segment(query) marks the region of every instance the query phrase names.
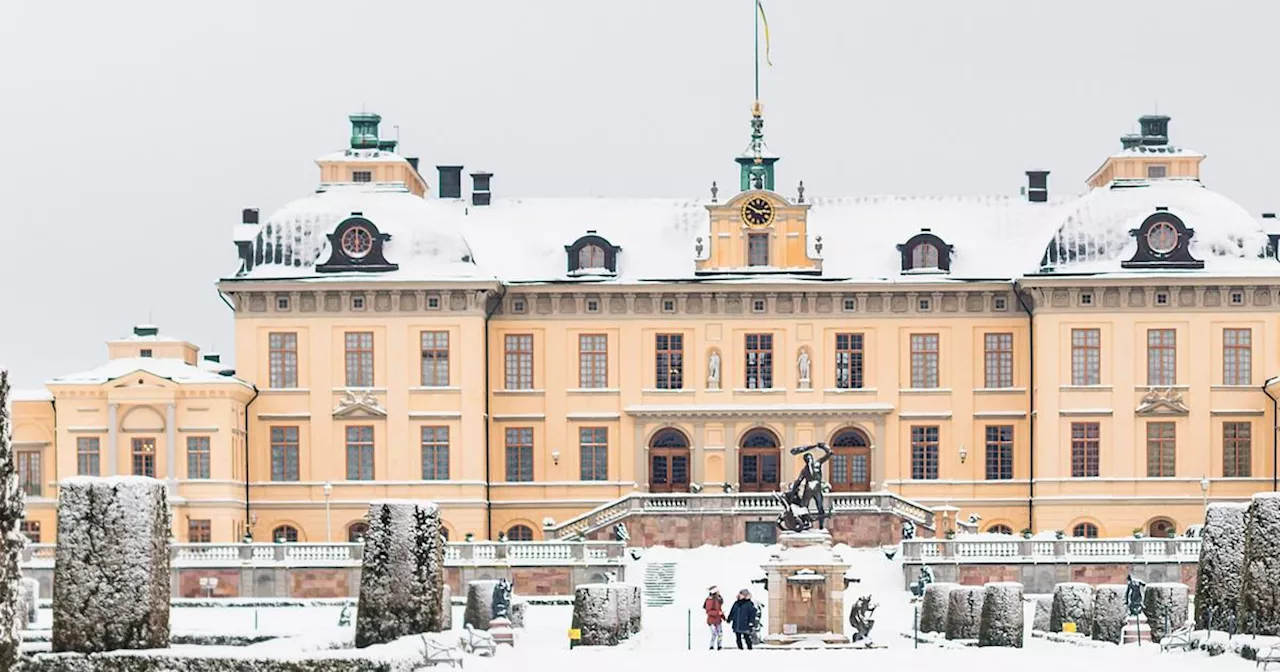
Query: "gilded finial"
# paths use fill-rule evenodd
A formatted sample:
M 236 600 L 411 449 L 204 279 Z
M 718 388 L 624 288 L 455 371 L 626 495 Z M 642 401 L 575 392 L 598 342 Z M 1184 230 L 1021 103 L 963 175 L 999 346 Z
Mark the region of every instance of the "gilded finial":
M 798 203 L 804 203 L 804 195 L 805 189 L 802 179 L 798 186 Z
M 711 201 L 714 203 L 719 202 L 717 201 L 718 193 L 718 188 L 717 184 L 714 180 L 710 188 L 711 193 Z

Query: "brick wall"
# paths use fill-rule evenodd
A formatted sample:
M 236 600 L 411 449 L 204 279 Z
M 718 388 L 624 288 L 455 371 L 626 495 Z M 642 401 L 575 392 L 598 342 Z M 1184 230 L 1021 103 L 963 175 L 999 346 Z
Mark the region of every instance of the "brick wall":
M 186 598 L 205 597 L 209 594 L 200 584 L 200 579 L 206 577 L 216 578 L 218 582 L 212 593 L 212 597 L 235 597 L 240 596 L 240 570 L 229 569 L 219 570 L 181 570 L 177 572 L 177 596 Z
M 318 569 L 290 569 L 290 596 L 302 598 L 323 598 L 346 597 L 358 593 L 358 586 L 350 586 L 350 572 L 344 569 Z

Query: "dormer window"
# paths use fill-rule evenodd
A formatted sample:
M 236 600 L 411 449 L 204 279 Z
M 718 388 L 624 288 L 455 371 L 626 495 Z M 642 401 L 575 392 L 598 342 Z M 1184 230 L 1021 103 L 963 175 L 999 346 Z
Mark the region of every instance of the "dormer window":
M 567 269 L 570 275 L 611 275 L 617 273 L 617 256 L 621 248 L 613 245 L 594 231 L 588 231 L 586 235 L 580 238 L 571 245 L 565 246 L 567 257 Z
M 1147 217 L 1139 227 L 1128 231 L 1137 243 L 1137 249 L 1133 257 L 1120 265 L 1124 268 L 1175 268 L 1200 269 L 1204 267 L 1204 262 L 1193 258 L 1190 253 L 1190 242 L 1194 234 L 1194 229 L 1187 227 L 1181 219 L 1163 207 L 1157 207 L 1155 213 Z
M 372 181 L 372 175 L 371 171 L 352 171 L 352 182 L 361 183 L 368 183 Z
M 145 358 L 150 358 L 154 355 L 152 349 L 140 349 L 140 357 Z
M 1163 178 L 1167 177 L 1167 166 L 1163 164 L 1151 164 L 1147 166 L 1147 178 Z
M 327 234 L 330 245 L 330 255 L 327 261 L 316 266 L 316 271 L 321 273 L 357 271 L 364 272 L 383 272 L 397 270 L 399 265 L 387 261 L 384 255 L 384 244 L 391 239 L 391 235 L 380 232 L 373 222 L 354 212 L 350 217 L 338 224 L 332 233 Z
M 952 247 L 933 234 L 927 228 L 904 243 L 898 246 L 901 257 L 901 268 L 903 272 L 927 273 L 934 272 L 949 272 L 951 259 Z

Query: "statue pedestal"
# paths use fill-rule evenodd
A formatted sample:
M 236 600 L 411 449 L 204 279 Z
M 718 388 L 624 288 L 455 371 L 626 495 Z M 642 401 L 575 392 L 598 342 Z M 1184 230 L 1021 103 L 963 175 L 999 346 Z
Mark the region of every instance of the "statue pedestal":
M 511 621 L 504 617 L 499 617 L 491 620 L 488 627 L 488 632 L 497 644 L 503 644 L 514 645 L 514 633 Z
M 804 532 L 782 532 L 777 539 L 781 547 L 762 567 L 766 573 L 768 596 L 766 635 L 762 638 L 765 646 L 788 646 L 806 643 L 821 645 L 847 645 L 851 641 L 845 634 L 844 577 L 850 566 L 840 555 L 832 550 L 832 537 L 826 530 L 811 530 Z
M 799 381 L 799 389 L 807 390 L 811 388 L 811 380 L 808 378 L 801 378 Z

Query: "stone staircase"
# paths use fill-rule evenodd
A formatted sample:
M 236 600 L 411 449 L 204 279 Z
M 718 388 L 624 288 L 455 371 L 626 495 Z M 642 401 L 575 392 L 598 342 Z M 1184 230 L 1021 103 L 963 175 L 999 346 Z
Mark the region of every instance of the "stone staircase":
M 645 605 L 649 607 L 660 607 L 674 604 L 676 563 L 669 563 L 648 562 L 645 567 L 644 576 L 644 587 Z

